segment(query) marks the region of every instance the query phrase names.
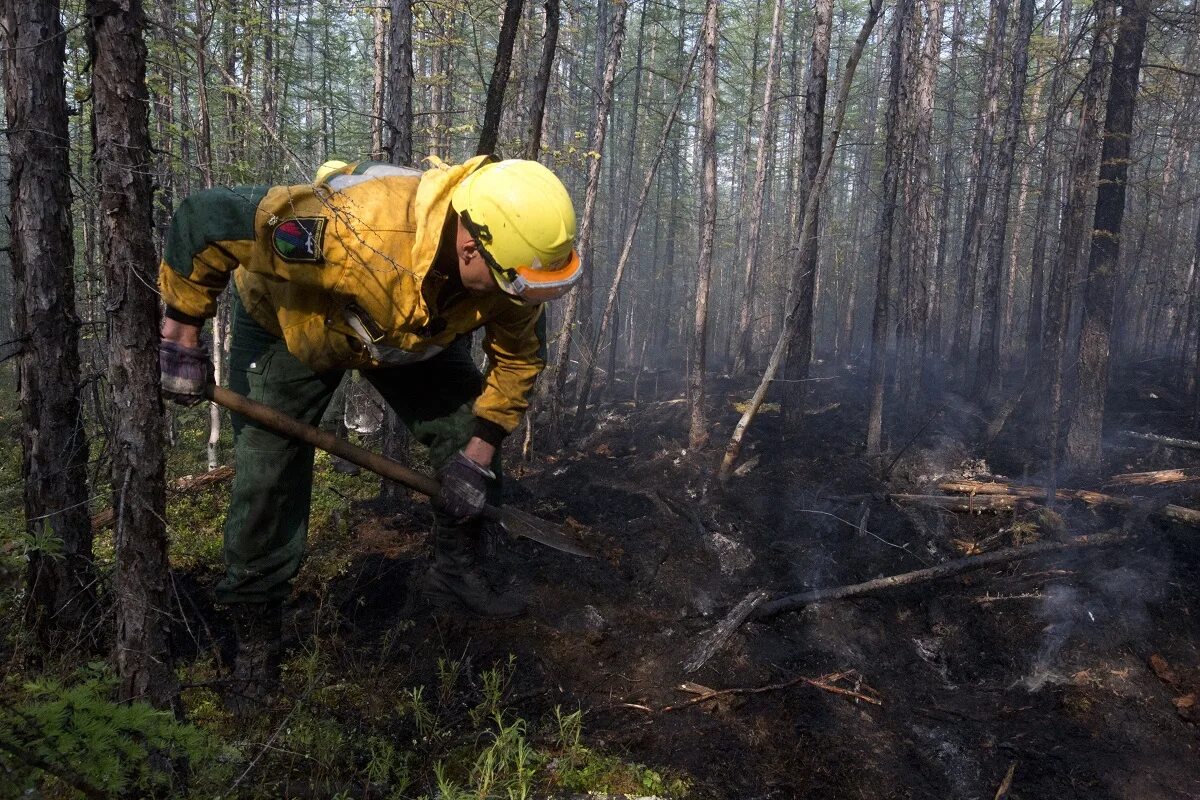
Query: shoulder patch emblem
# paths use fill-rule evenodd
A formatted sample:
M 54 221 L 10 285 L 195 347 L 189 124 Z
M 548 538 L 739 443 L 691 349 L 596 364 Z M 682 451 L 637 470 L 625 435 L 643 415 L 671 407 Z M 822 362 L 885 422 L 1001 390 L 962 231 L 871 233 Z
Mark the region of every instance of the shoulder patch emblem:
M 275 226 L 272 238 L 272 245 L 277 255 L 287 261 L 320 263 L 323 259 L 323 239 L 327 220 L 322 217 L 301 217 L 288 219 Z

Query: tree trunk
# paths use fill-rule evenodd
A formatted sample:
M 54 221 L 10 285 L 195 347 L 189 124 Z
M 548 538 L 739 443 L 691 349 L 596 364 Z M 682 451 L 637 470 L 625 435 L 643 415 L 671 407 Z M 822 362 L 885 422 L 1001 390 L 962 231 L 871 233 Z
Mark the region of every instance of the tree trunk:
M 763 206 L 768 175 L 767 171 L 768 155 L 774 144 L 774 131 L 777 114 L 773 106 L 775 89 L 781 69 L 782 0 L 775 0 L 768 56 L 767 74 L 763 102 L 763 116 L 761 121 L 752 192 L 743 277 L 743 293 L 736 327 L 733 372 L 736 376 L 744 374 L 751 347 L 752 318 L 756 288 L 757 264 L 763 213 Z
M 1139 73 L 1147 27 L 1148 12 L 1143 0 L 1122 0 L 1105 117 L 1100 172 L 1084 301 L 1079 367 L 1079 394 L 1067 433 L 1066 460 L 1071 467 L 1095 472 L 1100 469 L 1102 456 L 1102 433 L 1109 364 L 1109 348 L 1115 288 L 1120 254 L 1121 236 Z
M 693 67 L 699 51 L 697 46 L 681 80 L 674 104 L 665 122 L 663 133 L 651 164 L 646 173 L 639 196 L 633 205 L 633 218 L 629 224 L 600 319 L 599 326 L 592 343 L 591 353 L 598 353 L 605 336 L 613 322 L 620 286 L 632 253 L 634 242 L 649 193 L 654 184 L 657 171 L 667 147 L 681 105 L 688 88 Z M 596 358 L 592 357 L 583 367 L 579 382 L 580 386 L 573 426 L 578 431 L 583 424 L 596 366 Z M 608 380 L 612 380 L 612 367 Z
M 493 154 L 496 148 L 505 94 L 511 68 L 512 54 L 523 8 L 523 0 L 506 0 L 492 74 L 488 87 L 484 117 L 478 145 L 476 149 L 477 154 Z
M 4 37 L 4 83 L 11 171 L 9 178 L 11 257 L 14 273 L 14 327 L 21 349 L 17 372 L 22 415 L 22 471 L 27 534 L 31 548 L 28 562 L 25 619 L 46 646 L 52 630 L 88 636 L 94 603 L 91 527 L 87 505 L 86 468 L 89 448 L 82 425 L 79 365 L 79 321 L 76 315 L 73 270 L 74 249 L 70 213 L 69 146 L 64 75 L 65 41 L 58 0 L 3 0 L 0 32 Z
M 552 71 L 559 31 L 560 5 L 559 0 L 546 0 L 544 5 L 545 23 L 541 55 L 533 89 L 524 157 L 530 160 L 537 160 L 540 154 L 542 132 L 546 99 Z
M 831 44 L 833 0 L 818 0 L 814 6 L 813 24 L 804 107 L 801 169 L 798 176 L 797 209 L 804 207 L 812 195 L 815 219 L 820 220 L 820 191 L 814 193 L 815 179 L 821 163 L 828 81 L 828 70 Z M 806 237 L 798 241 L 791 250 L 790 275 L 795 287 L 798 310 L 787 351 L 785 370 L 789 389 L 783 393 L 789 423 L 796 424 L 802 412 L 803 388 L 812 356 L 815 300 L 819 260 L 818 243 L 819 225 L 815 224 Z M 800 220 L 790 220 L 794 230 L 800 227 Z
M 828 175 L 838 143 L 854 76 L 863 51 L 882 10 L 882 0 L 872 0 L 865 19 L 851 51 L 841 77 L 834 115 L 816 178 L 804 206 L 798 241 L 804 241 L 815 230 L 817 222 L 817 199 Z M 731 476 L 745 436 L 755 418 L 782 363 L 799 310 L 795 287 L 799 282 L 794 279 L 786 302 L 783 324 L 761 380 L 744 413 L 737 423 L 726 449 L 716 477 L 723 483 Z
M 900 117 L 901 109 L 908 107 L 908 71 L 905 64 L 905 41 L 913 20 L 915 0 L 900 0 L 897 7 L 889 63 L 890 79 L 887 110 L 885 116 L 885 142 L 880 220 L 879 224 L 880 238 L 869 369 L 870 399 L 866 444 L 867 456 L 877 456 L 881 453 L 882 423 L 889 325 L 890 281 L 893 242 L 897 234 L 895 222 L 898 191 L 902 127 Z
M 1017 140 L 1020 128 L 1028 72 L 1028 48 L 1036 11 L 1034 0 L 1020 0 L 1016 37 L 1013 46 L 1013 64 L 1011 76 L 1009 104 L 1004 127 L 1004 134 L 996 164 L 995 196 L 985 265 L 982 306 L 979 358 L 975 379 L 975 394 L 982 398 L 989 389 L 999 385 L 999 377 L 995 375 L 1000 365 L 1002 304 L 1001 277 L 1007 231 L 1013 170 Z
M 596 107 L 594 124 L 589 145 L 590 152 L 596 155 L 589 159 L 584 205 L 575 246 L 584 264 L 590 263 L 592 252 L 593 226 L 597 203 L 609 108 L 611 104 L 625 29 L 627 3 L 619 3 L 617 7 L 613 30 L 609 39 L 601 91 Z M 559 345 L 552 369 L 551 380 L 543 382 L 548 396 L 547 419 L 551 439 L 556 444 L 561 444 L 562 406 L 566 399 L 565 387 L 569 363 L 571 344 L 582 305 L 590 306 L 591 298 L 586 286 L 580 285 L 569 294 L 558 337 Z
M 391 163 L 406 166 L 413 164 L 413 111 L 412 100 L 413 78 L 413 40 L 412 36 L 413 18 L 411 0 L 391 0 L 391 16 L 389 26 L 389 77 L 386 92 L 388 97 L 386 117 L 386 125 L 388 129 L 388 159 Z
M 957 124 L 957 87 L 959 67 L 959 55 L 965 30 L 965 9 L 962 0 L 956 0 L 954 7 L 954 16 L 948 72 L 947 111 L 947 131 L 942 153 L 941 195 L 939 199 L 937 219 L 938 233 L 932 295 L 930 299 L 930 319 L 927 329 L 926 353 L 942 355 L 943 345 L 943 315 L 946 304 L 945 266 L 949 244 L 950 218 L 950 202 L 955 181 L 954 170 L 954 141 Z
M 1045 306 L 1045 250 L 1053 201 L 1055 182 L 1059 172 L 1059 162 L 1056 151 L 1055 141 L 1063 112 L 1063 86 L 1067 72 L 1067 60 L 1070 54 L 1070 26 L 1071 0 L 1064 0 L 1060 11 L 1058 55 L 1060 63 L 1056 65 L 1051 84 L 1042 158 L 1041 181 L 1035 215 L 1035 226 L 1030 258 L 1030 286 L 1028 320 L 1026 330 L 1026 351 L 1025 368 L 1028 373 L 1031 368 L 1036 369 L 1041 360 L 1044 330 Z
M 976 301 L 976 279 L 986 226 L 985 215 L 993 168 L 993 143 L 997 115 L 999 80 L 1006 37 L 1009 0 L 995 0 L 988 45 L 984 55 L 984 83 L 980 99 L 979 123 L 976 133 L 972 157 L 973 175 L 957 269 L 959 282 L 957 294 L 956 321 L 952 346 L 953 368 L 965 374 L 971 351 Z
M 377 160 L 385 158 L 383 143 L 385 88 L 385 77 L 387 73 L 387 14 L 381 0 L 373 0 L 378 4 L 372 9 L 373 31 L 373 75 L 372 116 L 370 121 L 371 141 L 371 158 Z
M 700 149 L 700 240 L 698 257 L 690 370 L 687 381 L 687 395 L 689 414 L 689 448 L 698 449 L 706 443 L 709 435 L 705 403 L 704 381 L 707 361 L 708 305 L 715 239 L 717 209 L 716 124 L 719 17 L 717 0 L 706 0 L 703 37 L 704 47 L 701 82 L 699 143 Z
M 141 0 L 88 1 L 92 70 L 94 155 L 100 192 L 101 253 L 108 287 L 108 386 L 111 409 L 110 447 L 115 539 L 115 570 L 113 586 L 117 601 L 116 661 L 121 700 L 145 699 L 158 708 L 169 708 L 176 702 L 178 687 L 171 665 L 169 638 L 169 572 L 165 515 L 163 416 L 157 357 L 158 297 L 155 290 L 157 263 L 152 237 L 151 153 L 147 113 L 145 21 Z
M 1047 302 L 1046 333 L 1050 341 L 1043 359 L 1042 373 L 1049 405 L 1045 415 L 1049 422 L 1050 491 L 1055 485 L 1061 425 L 1063 378 L 1070 297 L 1067 283 L 1074 276 L 1084 242 L 1087 203 L 1096 173 L 1097 141 L 1100 135 L 1099 112 L 1108 66 L 1112 22 L 1115 11 L 1115 0 L 1095 0 L 1096 12 L 1087 74 L 1084 81 L 1079 125 L 1066 186 L 1067 195 Z

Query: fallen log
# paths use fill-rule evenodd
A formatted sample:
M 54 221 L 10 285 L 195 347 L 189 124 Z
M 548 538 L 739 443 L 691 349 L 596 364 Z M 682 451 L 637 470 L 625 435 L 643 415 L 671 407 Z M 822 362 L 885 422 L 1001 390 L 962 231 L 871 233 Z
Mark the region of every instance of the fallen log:
M 903 504 L 936 507 L 958 512 L 1009 511 L 1014 510 L 1022 501 L 1021 496 L 997 493 L 982 493 L 965 496 L 940 495 L 888 494 L 889 499 Z
M 184 494 L 200 490 L 232 478 L 235 470 L 232 466 L 224 465 L 207 472 L 194 475 L 183 476 L 170 482 L 167 487 L 168 492 L 175 494 Z M 94 531 L 99 531 L 113 524 L 115 517 L 114 508 L 107 508 L 91 517 L 91 526 Z
M 1017 507 L 1017 503 L 1044 502 L 1046 493 L 1042 487 L 961 480 L 940 483 L 937 487 L 944 491 L 969 495 L 966 499 L 958 498 L 958 503 L 952 502 L 955 498 L 948 498 L 936 495 L 889 495 L 893 500 L 930 505 L 957 511 L 1006 510 Z M 1058 489 L 1055 494 L 1056 499 L 1082 502 L 1093 507 L 1104 506 L 1123 509 L 1133 508 L 1140 503 L 1151 502 L 1144 498 L 1115 496 L 1090 490 L 1070 489 Z M 1152 508 L 1153 515 L 1178 523 L 1200 527 L 1200 511 L 1172 504 Z M 1005 501 L 1013 504 L 1006 507 Z
M 1111 476 L 1106 482 L 1105 486 L 1155 486 L 1178 483 L 1200 481 L 1200 470 L 1190 469 L 1167 469 L 1145 472 L 1122 473 Z
M 756 619 L 765 618 L 813 604 L 871 593 L 887 589 L 927 582 L 998 564 L 1004 564 L 1037 556 L 1084 548 L 1111 546 L 1127 542 L 1132 536 L 1117 532 L 1077 536 L 1065 541 L 1043 542 L 1017 547 L 1010 547 L 986 553 L 953 560 L 931 567 L 844 586 L 812 590 L 783 596 L 762 604 L 752 616 Z
M 768 599 L 769 595 L 765 590 L 755 590 L 746 595 L 726 616 L 701 643 L 683 665 L 684 673 L 692 673 L 699 669 L 715 654 L 754 611 L 757 607 Z
M 1200 442 L 1153 434 L 1131 431 L 1122 431 L 1121 435 L 1126 437 L 1139 439 L 1152 442 L 1174 448 L 1194 450 L 1200 450 Z

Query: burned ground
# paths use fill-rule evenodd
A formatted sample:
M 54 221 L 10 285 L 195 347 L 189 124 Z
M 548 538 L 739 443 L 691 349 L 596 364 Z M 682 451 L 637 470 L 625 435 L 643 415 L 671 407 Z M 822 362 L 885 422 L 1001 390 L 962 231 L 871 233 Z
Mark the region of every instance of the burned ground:
M 344 658 L 379 652 L 406 618 L 400 645 L 386 655 L 433 682 L 434 653 L 457 653 L 480 665 L 515 658 L 510 698 L 522 717 L 545 717 L 555 706 L 583 709 L 589 740 L 600 748 L 687 778 L 694 797 L 991 798 L 1012 767 L 1011 798 L 1200 798 L 1195 702 L 1200 683 L 1195 566 L 1200 557 L 1195 529 L 1157 521 L 1152 512 L 1165 501 L 1200 507 L 1198 483 L 1140 492 L 1151 497 L 1119 512 L 1063 503 L 1002 513 L 965 514 L 895 504 L 890 492 L 935 492 L 939 479 L 1004 475 L 1032 484 L 1042 478 L 1019 458 L 1037 450 L 1028 427 L 1014 424 L 990 444 L 983 441 L 991 412 L 956 396 L 890 421 L 893 454 L 880 465 L 866 462 L 859 434 L 865 415 L 853 373 L 814 383 L 803 424 L 788 430 L 777 412 L 762 415 L 743 457 L 754 466 L 719 489 L 708 481 L 746 388 L 731 381 L 713 393 L 713 447 L 693 454 L 683 450 L 685 404 L 672 398 L 614 403 L 576 447 L 526 460 L 511 452 L 508 502 L 563 523 L 603 557 L 582 560 L 524 541 L 490 541 L 490 572 L 529 597 L 530 614 L 512 621 L 470 621 L 412 610 L 407 588 L 426 563 L 424 504 L 384 518 L 362 505 L 350 522 L 357 554 L 322 602 L 336 605 Z M 713 625 L 748 592 L 759 587 L 777 595 L 905 572 L 996 547 L 1118 529 L 1135 537 L 1121 547 L 1074 550 L 747 622 L 697 673 L 685 674 L 681 665 Z M 1186 415 L 1139 375 L 1113 395 L 1115 425 L 1187 435 Z M 1118 438 L 1114 427 L 1110 473 L 1193 465 L 1198 455 Z M 836 685 L 881 700 L 879 706 L 807 684 L 679 706 L 695 696 L 679 689 L 685 681 L 714 689 L 753 688 L 847 672 Z M 322 611 L 301 591 L 289 628 L 301 638 Z

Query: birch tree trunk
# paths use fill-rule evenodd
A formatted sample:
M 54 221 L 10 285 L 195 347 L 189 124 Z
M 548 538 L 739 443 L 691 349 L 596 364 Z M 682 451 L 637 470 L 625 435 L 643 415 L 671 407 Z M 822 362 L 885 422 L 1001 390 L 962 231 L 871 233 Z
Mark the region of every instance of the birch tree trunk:
M 1102 458 L 1102 431 L 1109 370 L 1109 344 L 1121 243 L 1121 231 L 1125 205 L 1131 139 L 1144 41 L 1146 36 L 1148 13 L 1144 0 L 1122 0 L 1105 116 L 1098 188 L 1084 300 L 1079 366 L 1079 394 L 1067 432 L 1066 461 L 1072 468 L 1096 472 L 1100 469 Z
M 385 77 L 387 73 L 387 14 L 381 0 L 373 0 L 378 4 L 372 10 L 373 30 L 373 77 L 372 116 L 370 121 L 371 139 L 371 159 L 379 160 L 386 157 L 383 142 L 385 91 Z

